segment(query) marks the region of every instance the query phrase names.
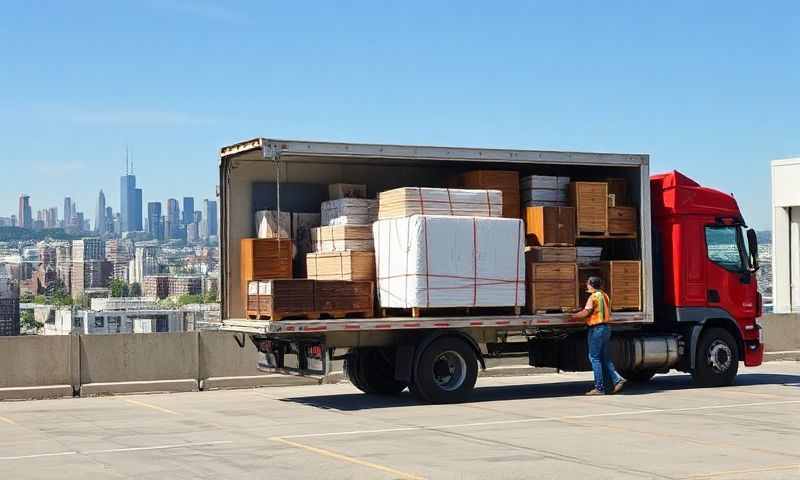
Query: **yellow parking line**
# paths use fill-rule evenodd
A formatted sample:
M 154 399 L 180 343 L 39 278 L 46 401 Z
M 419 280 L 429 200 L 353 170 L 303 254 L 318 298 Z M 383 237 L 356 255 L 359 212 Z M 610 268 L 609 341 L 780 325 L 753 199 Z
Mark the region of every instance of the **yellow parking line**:
M 423 477 L 418 476 L 373 463 L 361 460 L 341 454 L 327 450 L 297 443 L 277 437 L 269 439 L 273 441 L 283 443 L 287 445 L 306 450 L 317 454 L 346 462 L 371 468 L 393 475 L 399 478 L 411 480 L 423 480 Z
M 696 480 L 711 479 L 728 476 L 775 471 L 792 470 L 797 470 L 800 474 L 800 464 L 794 464 L 792 465 L 778 465 L 759 468 L 724 471 L 712 473 L 699 474 L 691 475 L 685 478 L 692 480 Z
M 131 404 L 148 408 L 165 413 L 175 415 L 181 415 L 180 413 L 161 407 L 147 403 L 131 399 L 122 399 L 126 402 Z
M 16 425 L 16 422 L 8 418 L 1 416 L 0 417 L 0 422 L 2 422 L 6 423 L 10 425 Z

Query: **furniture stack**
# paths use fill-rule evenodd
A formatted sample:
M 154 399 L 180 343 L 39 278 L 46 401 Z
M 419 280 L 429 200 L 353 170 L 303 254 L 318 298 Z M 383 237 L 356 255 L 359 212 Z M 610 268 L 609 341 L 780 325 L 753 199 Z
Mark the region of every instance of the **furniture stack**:
M 540 206 L 568 206 L 568 187 L 570 183 L 570 177 L 539 175 L 531 175 L 522 178 L 520 182 L 520 187 L 521 199 L 523 207 Z
M 450 183 L 456 188 L 497 190 L 501 191 L 503 205 L 502 212 L 502 216 L 508 218 L 520 218 L 520 186 L 519 173 L 512 170 L 474 170 L 457 175 Z
M 422 188 L 413 187 L 393 190 L 379 194 L 379 221 L 373 225 L 377 271 L 378 298 L 381 308 L 411 309 L 411 315 L 418 316 L 422 309 L 435 308 L 511 307 L 516 309 L 524 303 L 524 232 L 521 219 L 500 218 L 503 209 L 502 194 L 497 190 L 478 190 Z
M 251 280 L 289 279 L 293 277 L 292 268 L 292 256 L 293 248 L 291 240 L 287 238 L 269 238 L 265 239 L 245 238 L 240 240 L 240 272 L 241 284 L 244 288 Z M 247 296 L 247 290 L 243 288 L 243 295 Z M 244 298 L 245 306 L 248 299 Z
M 367 318 L 374 315 L 373 283 L 368 281 L 319 281 L 304 279 L 280 279 L 282 280 L 252 281 L 248 283 L 247 310 L 248 317 L 258 319 L 282 320 L 288 318 L 318 319 L 322 317 L 331 318 L 343 318 L 347 316 L 360 315 Z

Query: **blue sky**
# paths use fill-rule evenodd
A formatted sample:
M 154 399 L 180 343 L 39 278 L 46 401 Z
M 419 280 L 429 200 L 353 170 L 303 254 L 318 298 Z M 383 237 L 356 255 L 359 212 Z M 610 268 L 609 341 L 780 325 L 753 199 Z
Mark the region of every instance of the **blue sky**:
M 146 202 L 191 194 L 201 198 L 214 195 L 218 147 L 255 136 L 326 140 L 651 153 L 653 171 L 679 169 L 704 184 L 735 193 L 752 226 L 770 227 L 769 160 L 800 155 L 800 2 L 625 2 L 307 2 L 216 2 L 201 0 L 31 2 L 4 1 L 0 27 L 0 165 L 8 175 L 0 193 L 0 216 L 14 212 L 20 191 L 31 193 L 34 210 L 61 203 L 67 193 L 93 218 L 97 190 L 104 188 L 116 212 L 125 145 L 129 145 Z

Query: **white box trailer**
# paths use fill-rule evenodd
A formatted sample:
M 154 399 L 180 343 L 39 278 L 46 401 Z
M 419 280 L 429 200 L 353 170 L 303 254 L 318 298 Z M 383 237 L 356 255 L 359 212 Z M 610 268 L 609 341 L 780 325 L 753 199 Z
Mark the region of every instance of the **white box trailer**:
M 474 169 L 514 169 L 523 177 L 527 175 L 549 175 L 569 177 L 578 180 L 626 179 L 630 196 L 640 214 L 637 239 L 608 240 L 641 261 L 641 311 L 614 313 L 614 324 L 639 329 L 654 322 L 649 167 L 649 156 L 644 154 L 625 154 L 365 144 L 280 140 L 259 138 L 223 147 L 220 153 L 220 214 L 222 316 L 225 330 L 248 335 L 267 356 L 261 368 L 271 371 L 306 374 L 325 374 L 331 358 L 345 358 L 349 377 L 364 391 L 386 391 L 409 385 L 426 400 L 452 401 L 473 387 L 438 391 L 411 385 L 414 366 L 426 345 L 441 337 L 460 337 L 474 349 L 478 361 L 486 351 L 501 351 L 505 339 L 515 335 L 530 337 L 549 332 L 577 331 L 583 324 L 563 314 L 403 317 L 362 319 L 265 321 L 244 318 L 243 286 L 240 282 L 240 239 L 254 236 L 253 215 L 256 210 L 308 211 L 327 197 L 328 184 L 344 183 L 365 184 L 370 195 L 393 188 L 410 186 L 443 187 L 449 176 Z M 649 360 L 649 367 L 667 367 L 675 363 L 676 340 L 666 335 L 648 349 L 628 345 L 624 350 L 634 357 L 629 361 L 631 370 Z M 366 365 L 378 363 L 388 347 L 399 363 L 410 362 L 411 366 L 397 368 L 398 378 L 383 379 Z M 350 349 L 349 354 L 338 356 L 339 349 Z M 395 361 L 383 366 L 394 369 Z

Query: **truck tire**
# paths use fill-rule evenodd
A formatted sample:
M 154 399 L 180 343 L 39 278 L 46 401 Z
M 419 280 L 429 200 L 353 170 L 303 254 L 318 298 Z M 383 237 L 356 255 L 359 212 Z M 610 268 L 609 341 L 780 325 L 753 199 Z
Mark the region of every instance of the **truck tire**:
M 454 403 L 461 402 L 467 399 L 473 390 L 477 379 L 478 367 L 478 360 L 472 347 L 463 340 L 456 337 L 442 337 L 430 344 L 421 354 L 415 367 L 412 391 L 419 399 L 433 403 Z
M 351 349 L 346 357 L 344 361 L 343 369 L 345 374 L 353 386 L 365 393 L 374 393 L 369 390 L 361 378 L 359 368 L 359 357 L 360 359 L 359 349 Z
M 391 348 L 362 348 L 359 357 L 359 377 L 369 391 L 368 393 L 372 393 L 390 395 L 399 394 L 408 386 L 404 383 L 395 379 L 395 367 L 394 360 L 395 350 Z
M 739 355 L 737 341 L 731 333 L 722 328 L 713 327 L 704 332 L 701 336 L 697 346 L 695 366 L 692 372 L 693 381 L 700 387 L 711 387 L 728 386 L 733 384 L 738 371 Z
M 628 370 L 620 370 L 618 373 L 627 381 L 633 383 L 647 383 L 653 378 L 657 371 L 650 369 L 643 369 L 641 370 L 630 371 Z

